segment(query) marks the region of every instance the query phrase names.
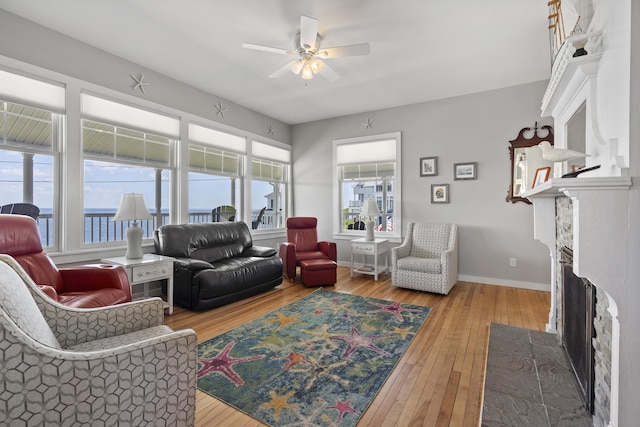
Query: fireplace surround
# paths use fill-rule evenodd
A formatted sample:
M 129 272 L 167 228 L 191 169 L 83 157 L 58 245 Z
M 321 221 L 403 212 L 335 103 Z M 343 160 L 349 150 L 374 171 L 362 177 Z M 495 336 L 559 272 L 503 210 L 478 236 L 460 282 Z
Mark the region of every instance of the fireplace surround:
M 578 389 L 588 411 L 593 415 L 594 405 L 595 361 L 593 341 L 595 334 L 594 324 L 596 295 L 596 288 L 588 280 L 578 277 L 573 271 L 573 251 L 567 247 L 562 247 L 560 261 L 562 273 L 562 308 L 563 318 L 561 342 L 563 348 L 577 381 Z

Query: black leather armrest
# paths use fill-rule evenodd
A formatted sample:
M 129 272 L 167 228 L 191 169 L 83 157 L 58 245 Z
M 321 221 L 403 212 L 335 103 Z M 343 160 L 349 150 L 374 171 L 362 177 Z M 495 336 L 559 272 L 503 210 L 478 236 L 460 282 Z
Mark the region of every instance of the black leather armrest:
M 259 257 L 268 257 L 275 256 L 277 253 L 276 249 L 268 247 L 260 246 L 253 246 L 248 248 L 243 252 L 243 256 L 248 256 L 248 257 L 252 256 Z
M 214 268 L 210 263 L 205 261 L 201 260 L 186 258 L 176 258 L 174 262 L 175 267 L 178 268 L 187 270 L 192 271 L 197 271 Z

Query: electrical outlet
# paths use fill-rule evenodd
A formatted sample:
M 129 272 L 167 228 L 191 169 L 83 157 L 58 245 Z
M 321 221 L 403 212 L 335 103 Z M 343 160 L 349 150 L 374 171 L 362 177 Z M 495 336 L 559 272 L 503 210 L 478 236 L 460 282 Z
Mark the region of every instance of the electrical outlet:
M 510 261 L 510 266 L 512 267 L 516 267 L 517 265 L 516 258 L 510 258 L 509 263 Z

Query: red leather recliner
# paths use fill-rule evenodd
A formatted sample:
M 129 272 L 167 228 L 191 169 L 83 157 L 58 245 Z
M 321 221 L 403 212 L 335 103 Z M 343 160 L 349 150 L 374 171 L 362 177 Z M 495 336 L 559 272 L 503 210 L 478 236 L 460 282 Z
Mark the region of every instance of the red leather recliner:
M 323 241 L 318 242 L 317 231 L 317 218 L 313 217 L 291 217 L 287 219 L 287 241 L 281 244 L 279 254 L 283 261 L 283 274 L 288 277 L 290 282 L 294 282 L 296 275 L 296 269 L 301 260 L 322 259 L 328 259 L 335 262 L 337 261 L 337 248 L 335 242 Z
M 37 224 L 35 220 L 28 216 L 0 214 L 0 253 L 8 254 L 16 260 L 39 287 L 50 297 L 60 303 L 70 307 L 87 308 L 102 307 L 131 301 L 130 285 L 124 267 L 99 264 L 58 269 L 50 258 L 43 250 Z

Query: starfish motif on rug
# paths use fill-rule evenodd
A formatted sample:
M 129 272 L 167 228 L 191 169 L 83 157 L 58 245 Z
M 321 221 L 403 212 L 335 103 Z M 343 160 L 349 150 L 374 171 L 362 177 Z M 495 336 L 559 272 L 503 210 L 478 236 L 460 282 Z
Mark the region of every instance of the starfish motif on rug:
M 369 302 L 382 308 L 368 311 L 368 313 L 385 312 L 392 313 L 396 318 L 400 322 L 404 321 L 402 314 L 402 312 L 420 312 L 423 310 L 416 309 L 404 308 L 401 303 L 385 304 L 374 302 Z
M 331 364 L 326 365 L 322 365 L 315 359 L 311 357 L 308 358 L 299 353 L 292 353 L 286 358 L 290 361 L 282 369 L 289 370 L 294 373 L 304 373 L 309 380 L 304 390 L 309 390 L 321 376 L 327 377 L 333 381 L 348 386 L 350 381 L 342 378 L 338 375 L 330 372 L 345 365 L 349 362 L 344 360 Z
M 275 313 L 278 318 L 276 319 L 266 319 L 265 322 L 270 323 L 281 323 L 277 330 L 281 330 L 290 324 L 296 323 L 301 324 L 305 324 L 296 319 L 302 314 L 296 314 L 292 316 L 287 316 L 279 312 Z
M 337 418 L 334 422 L 338 425 L 341 423 L 346 413 L 353 413 L 357 415 L 361 414 L 351 406 L 352 399 L 345 401 L 341 401 L 337 400 L 334 406 L 328 408 L 336 410 L 340 413 Z
M 272 407 L 274 410 L 274 418 L 279 419 L 282 409 L 295 409 L 296 406 L 286 402 L 294 395 L 295 391 L 292 391 L 283 396 L 279 396 L 275 391 L 271 391 L 270 395 L 272 399 L 270 402 L 265 403 L 260 406 L 267 409 Z
M 233 366 L 240 363 L 244 363 L 261 359 L 265 357 L 264 355 L 258 355 L 241 358 L 236 358 L 229 356 L 229 354 L 235 345 L 235 341 L 231 341 L 219 354 L 212 358 L 198 358 L 198 361 L 204 366 L 197 372 L 197 378 L 200 378 L 209 374 L 216 372 L 220 373 L 225 376 L 237 386 L 241 386 L 245 384 L 244 380 L 233 370 Z
M 350 336 L 331 336 L 330 338 L 335 340 L 347 342 L 348 346 L 347 349 L 342 356 L 343 358 L 347 357 L 359 348 L 363 347 L 377 352 L 388 357 L 390 354 L 373 344 L 373 340 L 387 338 L 393 336 L 393 334 L 385 334 L 372 336 L 368 337 L 360 334 L 356 327 L 352 327 Z

